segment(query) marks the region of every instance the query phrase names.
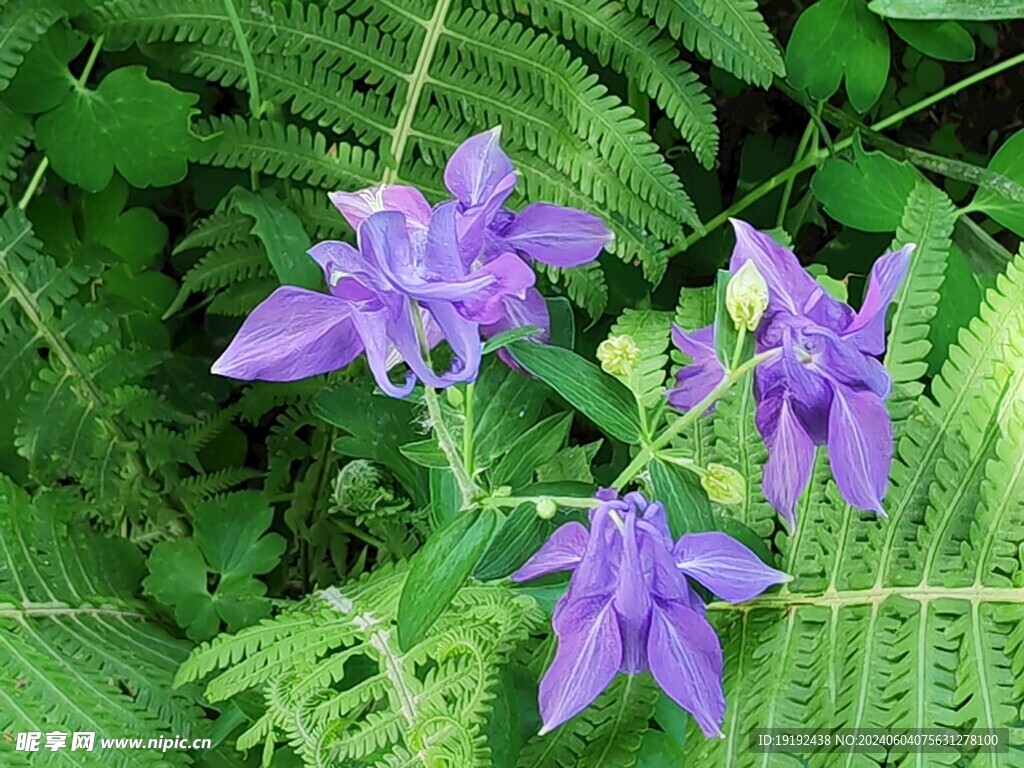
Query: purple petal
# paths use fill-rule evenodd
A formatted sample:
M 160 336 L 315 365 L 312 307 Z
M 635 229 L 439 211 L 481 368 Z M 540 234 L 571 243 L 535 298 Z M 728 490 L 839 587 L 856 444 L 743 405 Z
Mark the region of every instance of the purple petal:
M 652 675 L 664 692 L 680 706 L 691 713 L 704 734 L 709 737 L 722 737 L 721 727 L 726 705 L 722 682 L 723 655 L 717 635 L 703 616 L 686 606 L 676 603 L 665 603 L 654 607 L 648 648 L 648 656 Z
M 591 529 L 586 551 L 571 580 L 568 594 L 574 599 L 579 599 L 600 596 L 611 597 L 617 584 L 622 556 L 622 538 L 606 506 L 602 505 L 591 512 Z
M 493 323 L 488 324 L 482 328 L 483 337 L 488 338 L 501 332 L 517 328 L 529 326 L 535 326 L 541 329 L 539 333 L 530 337 L 538 341 L 547 342 L 550 326 L 550 321 L 547 304 L 542 295 L 534 288 L 530 288 L 525 291 L 523 299 L 507 296 L 503 299 L 501 316 Z
M 382 308 L 376 311 L 356 310 L 351 317 L 365 345 L 368 364 L 378 385 L 386 394 L 399 399 L 407 397 L 415 388 L 416 378 L 412 371 L 408 372 L 402 385 L 395 384 L 390 378 L 388 372 L 394 364 L 393 359 L 398 345 L 394 344 L 395 339 L 411 333 L 415 341 L 415 331 L 412 327 L 394 326 L 388 320 L 389 309 Z M 401 351 L 397 351 L 400 358 Z M 403 346 L 409 342 L 405 341 Z
M 886 491 L 893 450 L 891 422 L 883 402 L 877 395 L 867 391 L 859 392 L 837 385 L 829 418 L 828 452 L 832 472 L 843 498 L 853 506 L 885 515 L 882 503 Z
M 469 319 L 485 324 L 492 324 L 500 321 L 505 313 L 505 299 L 524 300 L 528 289 L 532 288 L 536 280 L 534 270 L 519 257 L 512 253 L 506 253 L 493 259 L 469 276 L 465 282 L 459 285 L 473 286 L 472 290 L 466 290 L 458 302 L 462 314 Z
M 347 365 L 363 351 L 363 342 L 352 321 L 353 307 L 343 299 L 290 286 L 284 286 L 277 289 L 248 316 L 228 347 L 212 366 L 211 373 L 242 380 L 293 381 L 337 370 Z
M 444 388 L 453 384 L 476 380 L 482 355 L 482 348 L 477 324 L 464 319 L 447 302 L 427 302 L 422 306 L 430 313 L 455 355 L 452 368 L 448 373 L 437 374 L 425 357 L 414 324 L 410 302 L 403 302 L 399 314 L 389 322 L 389 335 L 399 353 L 415 374 L 424 384 L 436 388 Z
M 647 668 L 645 640 L 648 632 L 651 607 L 651 600 L 641 562 L 637 533 L 637 514 L 626 513 L 624 523 L 622 557 L 614 600 L 623 646 L 623 671 L 634 674 Z
M 915 245 L 908 245 L 899 250 L 885 254 L 876 261 L 872 269 L 867 290 L 861 308 L 843 334 L 867 354 L 880 355 L 885 351 L 885 328 L 886 312 L 902 282 L 908 270 Z
M 763 399 L 758 405 L 756 413 L 756 425 L 767 445 L 769 457 L 763 469 L 763 489 L 765 496 L 792 528 L 795 523 L 794 511 L 797 500 L 806 488 L 810 479 L 815 448 L 813 442 L 800 423 L 792 409 L 789 396 L 783 395 Z
M 889 373 L 878 359 L 866 355 L 847 339 L 837 337 L 829 331 L 821 330 L 808 333 L 821 343 L 820 351 L 816 353 L 811 367 L 820 374 L 833 381 L 854 389 L 867 389 L 884 398 L 890 393 L 892 381 Z
M 760 594 L 770 586 L 791 580 L 790 576 L 766 565 L 748 548 L 726 533 L 711 530 L 710 532 L 687 534 L 681 537 L 673 550 L 676 560 L 676 567 L 687 576 L 694 579 L 724 600 L 733 603 L 746 601 Z
M 543 203 L 536 203 L 528 206 L 518 214 L 502 234 L 506 244 L 541 262 L 559 267 L 574 267 L 593 261 L 614 237 L 600 218 L 586 211 Z
M 396 211 L 402 213 L 411 226 L 423 228 L 427 226 L 431 211 L 430 206 L 420 191 L 414 187 L 398 185 L 381 185 L 354 192 L 330 192 L 328 197 L 353 229 L 357 231 L 364 220 L 373 214 L 382 211 Z
M 326 284 L 334 295 L 358 300 L 367 297 L 372 293 L 390 290 L 390 286 L 380 273 L 353 247 L 347 243 L 339 241 L 323 241 L 314 245 L 308 252 L 311 257 L 323 270 Z
M 805 306 L 821 299 L 819 294 L 825 294 L 824 290 L 802 266 L 792 251 L 780 245 L 768 235 L 737 219 L 730 219 L 735 231 L 736 243 L 730 262 L 730 271 L 734 273 L 748 261 L 753 261 L 768 285 L 770 298 L 796 316 L 802 314 Z
M 504 202 L 515 183 L 515 172 L 509 159 L 500 147 L 500 126 L 469 138 L 460 145 L 451 156 L 447 164 L 444 175 L 446 187 L 464 206 L 473 207 L 482 205 L 493 208 Z
M 614 611 L 608 598 L 595 597 L 586 599 L 567 601 L 556 613 L 554 624 L 558 639 L 558 647 L 554 660 L 542 679 L 539 688 L 539 702 L 543 725 L 540 734 L 549 732 L 587 707 L 601 694 L 619 671 L 622 660 L 622 646 Z
M 589 537 L 586 527 L 577 521 L 573 521 L 560 526 L 535 554 L 510 577 L 514 581 L 519 582 L 531 580 L 553 572 L 574 569 L 583 557 Z
M 691 362 L 680 369 L 676 378 L 676 387 L 667 392 L 668 403 L 680 411 L 690 410 L 704 399 L 721 381 L 726 374 L 715 351 L 712 325 L 689 333 L 677 326 L 672 326 L 672 342 L 685 354 L 691 358 Z

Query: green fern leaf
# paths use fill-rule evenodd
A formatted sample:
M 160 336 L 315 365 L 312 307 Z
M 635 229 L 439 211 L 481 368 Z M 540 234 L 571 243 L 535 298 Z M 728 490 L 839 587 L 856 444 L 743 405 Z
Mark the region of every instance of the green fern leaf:
M 1024 349 L 1024 252 L 988 292 L 979 316 L 964 330 L 932 388 L 933 400 L 923 396 L 904 424 L 887 503 L 890 520 L 884 523 L 851 509 L 842 500 L 820 457 L 785 561 L 798 577 L 779 592 L 738 608 L 716 603 L 710 608 L 727 640 L 726 690 L 729 703 L 724 741 L 702 742 L 694 760 L 730 766 L 762 765 L 764 756 L 748 752 L 748 732 L 755 727 L 855 727 L 922 728 L 1016 727 L 1022 696 L 1015 671 L 1024 660 L 1019 629 L 1024 616 L 1020 545 L 1024 543 L 1020 411 L 1024 382 L 1020 364 Z M 1020 753 L 968 755 L 970 765 L 997 767 L 1021 765 Z M 821 755 L 821 764 L 853 764 L 855 756 Z M 925 765 L 913 755 L 902 764 Z
M 905 206 L 902 222 L 892 245 L 893 250 L 911 242 L 917 244 L 907 275 L 896 298 L 885 362 L 893 378 L 894 390 L 888 401 L 889 411 L 897 425 L 904 420 L 923 389 L 919 381 L 927 371 L 926 359 L 931 346 L 928 340 L 929 324 L 938 311 L 939 291 L 943 282 L 951 244 L 952 233 L 956 217 L 952 203 L 942 191 L 927 182 L 921 182 L 913 191 Z
M 669 29 L 674 37 L 681 37 L 685 46 L 745 81 L 765 87 L 771 84 L 772 76 L 785 76 L 785 67 L 777 45 L 758 9 L 756 0 L 627 0 L 627 5 L 634 9 L 641 7 L 658 25 Z
M 238 743 L 251 746 L 261 741 L 287 740 L 310 765 L 342 764 L 353 760 L 369 766 L 388 766 L 417 754 L 416 762 L 465 766 L 490 766 L 490 754 L 482 735 L 501 664 L 541 619 L 531 598 L 513 596 L 506 587 L 469 585 L 463 588 L 432 630 L 432 634 L 405 653 L 398 650 L 394 627 L 398 598 L 408 567 L 380 567 L 368 577 L 317 594 L 296 608 L 232 636 L 222 636 L 196 650 L 179 672 L 178 682 L 195 680 L 217 671 L 206 691 L 214 702 L 252 688 L 263 689 L 268 712 Z M 353 677 L 354 668 L 365 670 Z
M 25 56 L 55 22 L 66 13 L 58 0 L 8 0 L 0 6 L 0 91 L 6 89 L 22 63 Z
M 601 768 L 605 766 L 629 768 L 636 763 L 641 738 L 648 729 L 657 696 L 657 688 L 648 675 L 636 676 L 620 675 L 592 705 L 567 723 L 543 737 L 535 737 L 523 747 L 518 764 L 518 768 Z
M 0 694 L 0 727 L 5 733 L 62 731 L 69 734 L 68 748 L 52 753 L 52 765 L 136 767 L 192 764 L 189 752 L 99 749 L 99 738 L 155 736 L 170 733 L 200 737 L 205 735 L 198 723 L 204 719 L 193 689 L 172 689 L 173 674 L 189 650 L 154 621 L 147 606 L 136 599 L 142 565 L 137 551 L 123 540 L 103 539 L 68 518 L 65 510 L 77 508 L 82 502 L 74 493 L 50 493 L 33 500 L 6 477 L 0 476 L 0 586 L 6 598 L 0 613 L 0 654 L 4 670 Z M 69 751 L 71 732 L 95 731 L 97 747 L 92 751 Z M 5 765 L 22 763 L 9 745 Z

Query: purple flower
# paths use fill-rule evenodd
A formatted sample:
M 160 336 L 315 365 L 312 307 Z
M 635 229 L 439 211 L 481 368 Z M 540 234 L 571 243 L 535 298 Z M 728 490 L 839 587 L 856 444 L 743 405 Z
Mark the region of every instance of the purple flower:
M 891 388 L 891 377 L 877 357 L 885 351 L 885 314 L 908 269 L 912 245 L 880 257 L 873 267 L 862 307 L 857 312 L 829 295 L 800 264 L 793 253 L 744 222 L 733 220 L 737 240 L 730 264 L 733 273 L 750 260 L 768 283 L 769 306 L 756 332 L 757 351 L 780 350 L 780 354 L 759 365 L 755 373 L 756 424 L 768 448 L 769 458 L 764 468 L 763 485 L 765 496 L 792 527 L 795 522 L 793 508 L 809 482 L 816 446 L 827 446 L 831 469 L 842 496 L 850 505 L 884 515 L 883 503 L 893 451 L 891 423 L 884 402 Z M 689 334 L 676 328 L 673 339 L 694 362 L 680 371 L 677 388 L 668 393 L 669 403 L 684 410 L 699 402 L 725 375 L 715 353 L 710 327 Z
M 459 256 L 466 270 L 486 269 L 491 262 L 510 258 L 534 260 L 557 267 L 574 267 L 593 261 L 614 236 L 599 218 L 585 211 L 544 203 L 533 203 L 517 214 L 503 207 L 519 178 L 508 157 L 500 147 L 500 126 L 468 138 L 455 151 L 447 164 L 444 175 L 446 187 L 456 200 L 456 236 Z M 419 190 L 411 187 L 383 185 L 353 193 L 331 193 L 331 200 L 355 229 L 371 211 L 396 210 L 405 214 L 414 240 L 424 235 L 431 210 Z M 485 338 L 513 328 L 533 325 L 541 329 L 540 340 L 546 339 L 550 323 L 546 305 L 540 293 L 532 286 L 522 294 L 504 294 L 490 322 L 483 322 L 482 332 Z
M 590 516 L 590 530 L 577 521 L 560 526 L 540 550 L 511 577 L 521 582 L 560 570 L 574 571 L 567 592 L 557 603 L 551 620 L 558 639 L 557 653 L 540 684 L 539 700 L 544 734 L 563 723 L 592 703 L 619 672 L 635 674 L 648 670 L 667 695 L 692 714 L 705 735 L 718 737 L 726 705 L 721 681 L 723 658 L 718 638 L 705 616 L 704 603 L 688 582 L 690 578 L 731 603 L 752 598 L 770 586 L 789 580 L 788 576 L 763 564 L 751 551 L 724 533 L 712 532 L 683 535 L 674 547 L 661 502 L 650 503 L 639 493 L 630 493 L 620 500 L 614 492 L 602 491 Z
M 481 358 L 480 325 L 497 321 L 505 296 L 522 296 L 535 280 L 531 269 L 511 253 L 469 273 L 458 256 L 455 229 L 455 202 L 448 202 L 431 211 L 425 220 L 411 220 L 396 211 L 374 212 L 358 221 L 358 250 L 343 242 L 323 241 L 310 250 L 311 257 L 323 268 L 330 295 L 288 286 L 278 288 L 250 314 L 227 349 L 213 365 L 212 372 L 244 380 L 291 381 L 343 368 L 364 351 L 378 385 L 391 396 L 404 397 L 410 394 L 417 378 L 430 386 L 439 388 L 476 378 Z M 450 372 L 435 374 L 422 349 L 420 327 L 429 346 L 444 338 L 451 347 L 455 358 Z M 395 384 L 387 372 L 400 359 L 411 368 L 403 383 Z

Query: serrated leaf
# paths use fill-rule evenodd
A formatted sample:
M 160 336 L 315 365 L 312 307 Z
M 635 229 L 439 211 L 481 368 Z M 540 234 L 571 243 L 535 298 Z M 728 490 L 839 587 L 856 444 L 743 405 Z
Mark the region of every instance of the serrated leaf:
M 115 70 L 106 76 L 96 90 L 77 89 L 58 107 L 39 118 L 36 124 L 36 142 L 49 158 L 54 170 L 68 181 L 88 191 L 96 192 L 108 185 L 116 170 L 134 187 L 166 186 L 182 180 L 186 175 L 191 144 L 190 120 L 199 96 L 179 91 L 167 83 L 151 80 L 142 66 L 129 66 Z

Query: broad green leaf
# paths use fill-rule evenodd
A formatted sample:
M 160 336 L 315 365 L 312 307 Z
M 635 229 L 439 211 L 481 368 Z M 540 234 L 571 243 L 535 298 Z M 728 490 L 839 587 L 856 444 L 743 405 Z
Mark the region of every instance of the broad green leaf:
M 491 480 L 492 486 L 508 485 L 517 488 L 530 481 L 536 468 L 551 459 L 567 439 L 572 420 L 572 413 L 552 415 L 537 424 L 515 441 L 493 471 Z
M 925 55 L 944 61 L 963 62 L 972 60 L 975 55 L 975 43 L 969 32 L 961 25 L 953 21 L 915 21 L 891 19 L 889 25 L 898 36 Z
M 1024 204 L 1010 200 L 982 186 L 977 192 L 972 203 L 973 207 L 983 210 L 996 221 L 1024 237 Z M 1019 130 L 1008 139 L 995 154 L 989 164 L 988 169 L 1007 177 L 1018 184 L 1024 184 L 1024 130 Z
M 1015 19 L 1024 17 L 1024 0 L 872 0 L 868 6 L 870 11 L 885 17 L 908 19 L 953 19 L 967 21 L 990 21 Z
M 888 30 L 880 18 L 869 12 L 863 0 L 819 0 L 802 12 L 795 25 L 786 50 L 786 66 L 789 80 L 796 88 L 807 91 L 814 99 L 827 100 L 836 93 L 844 77 L 850 102 L 858 112 L 866 112 L 875 104 L 885 87 L 890 63 Z
M 134 187 L 167 186 L 182 180 L 186 176 L 190 148 L 194 140 L 190 131 L 190 121 L 199 96 L 179 91 L 166 83 L 149 79 L 143 66 L 129 66 L 115 70 L 106 76 L 96 90 L 77 89 L 58 107 L 39 118 L 36 124 L 36 143 L 45 152 L 56 172 L 68 181 L 88 191 L 99 191 L 109 183 L 116 170 Z
M 496 515 L 487 511 L 472 510 L 458 515 L 443 528 L 434 532 L 414 557 L 399 600 L 397 621 L 399 646 L 405 651 L 418 643 L 451 601 L 470 574 L 484 552 L 496 526 Z
M 399 447 L 399 451 L 408 459 L 419 466 L 434 469 L 449 469 L 449 464 L 443 452 L 435 439 L 432 437 L 427 439 L 405 444 Z
M 514 341 L 526 339 L 538 333 L 541 329 L 536 326 L 523 326 L 501 332 L 485 340 L 483 347 L 483 354 L 486 355 L 504 348 L 510 343 Z
M 251 231 L 262 243 L 281 285 L 292 285 L 317 290 L 323 290 L 324 280 L 321 270 L 308 254 L 311 242 L 300 219 L 287 205 L 269 193 L 256 194 L 237 186 L 228 195 L 229 206 L 254 219 L 254 224 Z
M 443 527 L 459 514 L 462 503 L 461 495 L 454 473 L 449 469 L 430 469 L 429 474 L 429 488 L 430 496 L 429 517 L 432 528 L 436 530 Z
M 506 577 L 526 562 L 550 536 L 557 524 L 552 520 L 543 520 L 537 513 L 536 506 L 532 503 L 525 503 L 515 507 L 499 528 L 473 571 L 474 578 L 483 581 L 487 581 Z
M 285 540 L 276 533 L 267 533 L 273 519 L 273 510 L 256 491 L 244 491 L 232 494 L 224 498 L 203 503 L 193 510 L 194 540 L 203 552 L 211 569 L 224 576 L 240 574 L 251 575 L 265 574 L 276 567 L 285 549 Z
M 572 350 L 575 343 L 576 334 L 575 319 L 570 301 L 563 297 L 554 297 L 545 299 L 548 309 L 551 328 L 549 344 Z
M 715 520 L 710 502 L 700 483 L 698 476 L 687 469 L 655 459 L 650 465 L 650 473 L 655 497 L 664 504 L 669 527 L 674 538 L 686 533 L 716 530 Z
M 161 542 L 154 546 L 146 563 L 149 573 L 143 584 L 147 592 L 160 602 L 174 609 L 175 620 L 194 641 L 206 640 L 218 633 L 222 619 L 230 631 L 236 631 L 269 614 L 271 605 L 264 599 L 267 585 L 253 576 L 267 573 L 278 565 L 286 547 L 284 538 L 275 533 L 266 533 L 273 519 L 273 511 L 256 491 L 236 493 L 200 504 L 193 512 L 194 533 L 192 538 Z M 211 592 L 209 587 L 211 573 L 216 579 L 216 588 Z
M 3 97 L 6 104 L 19 112 L 27 114 L 39 114 L 50 110 L 61 104 L 74 88 L 76 79 L 68 70 L 67 64 L 81 52 L 87 39 L 76 31 L 59 24 L 51 28 L 40 42 L 32 47 L 5 91 Z
M 815 263 L 807 266 L 807 270 L 824 289 L 832 296 L 842 302 L 848 303 L 848 287 L 846 283 L 829 276 L 827 264 Z
M 508 446 L 536 424 L 542 407 L 549 395 L 547 387 L 542 383 L 512 370 L 504 363 L 493 357 L 485 362 L 482 372 L 474 387 L 474 441 L 475 467 L 488 467 L 508 450 Z
M 536 467 L 537 480 L 542 483 L 575 482 L 594 483 L 594 477 L 592 467 L 594 457 L 600 449 L 605 440 L 599 439 L 588 444 L 570 446 L 559 451 L 548 461 Z
M 629 392 L 612 377 L 604 373 L 596 366 L 569 350 L 528 342 L 516 342 L 508 348 L 518 363 L 550 386 L 571 404 L 611 436 L 628 443 L 638 443 L 641 432 L 635 401 Z
M 844 225 L 870 232 L 893 232 L 899 225 L 904 204 L 914 187 L 923 177 L 910 163 L 897 161 L 882 152 L 865 152 L 858 141 L 854 141 L 853 162 L 834 158 L 827 159 L 810 182 L 812 191 L 830 216 Z

